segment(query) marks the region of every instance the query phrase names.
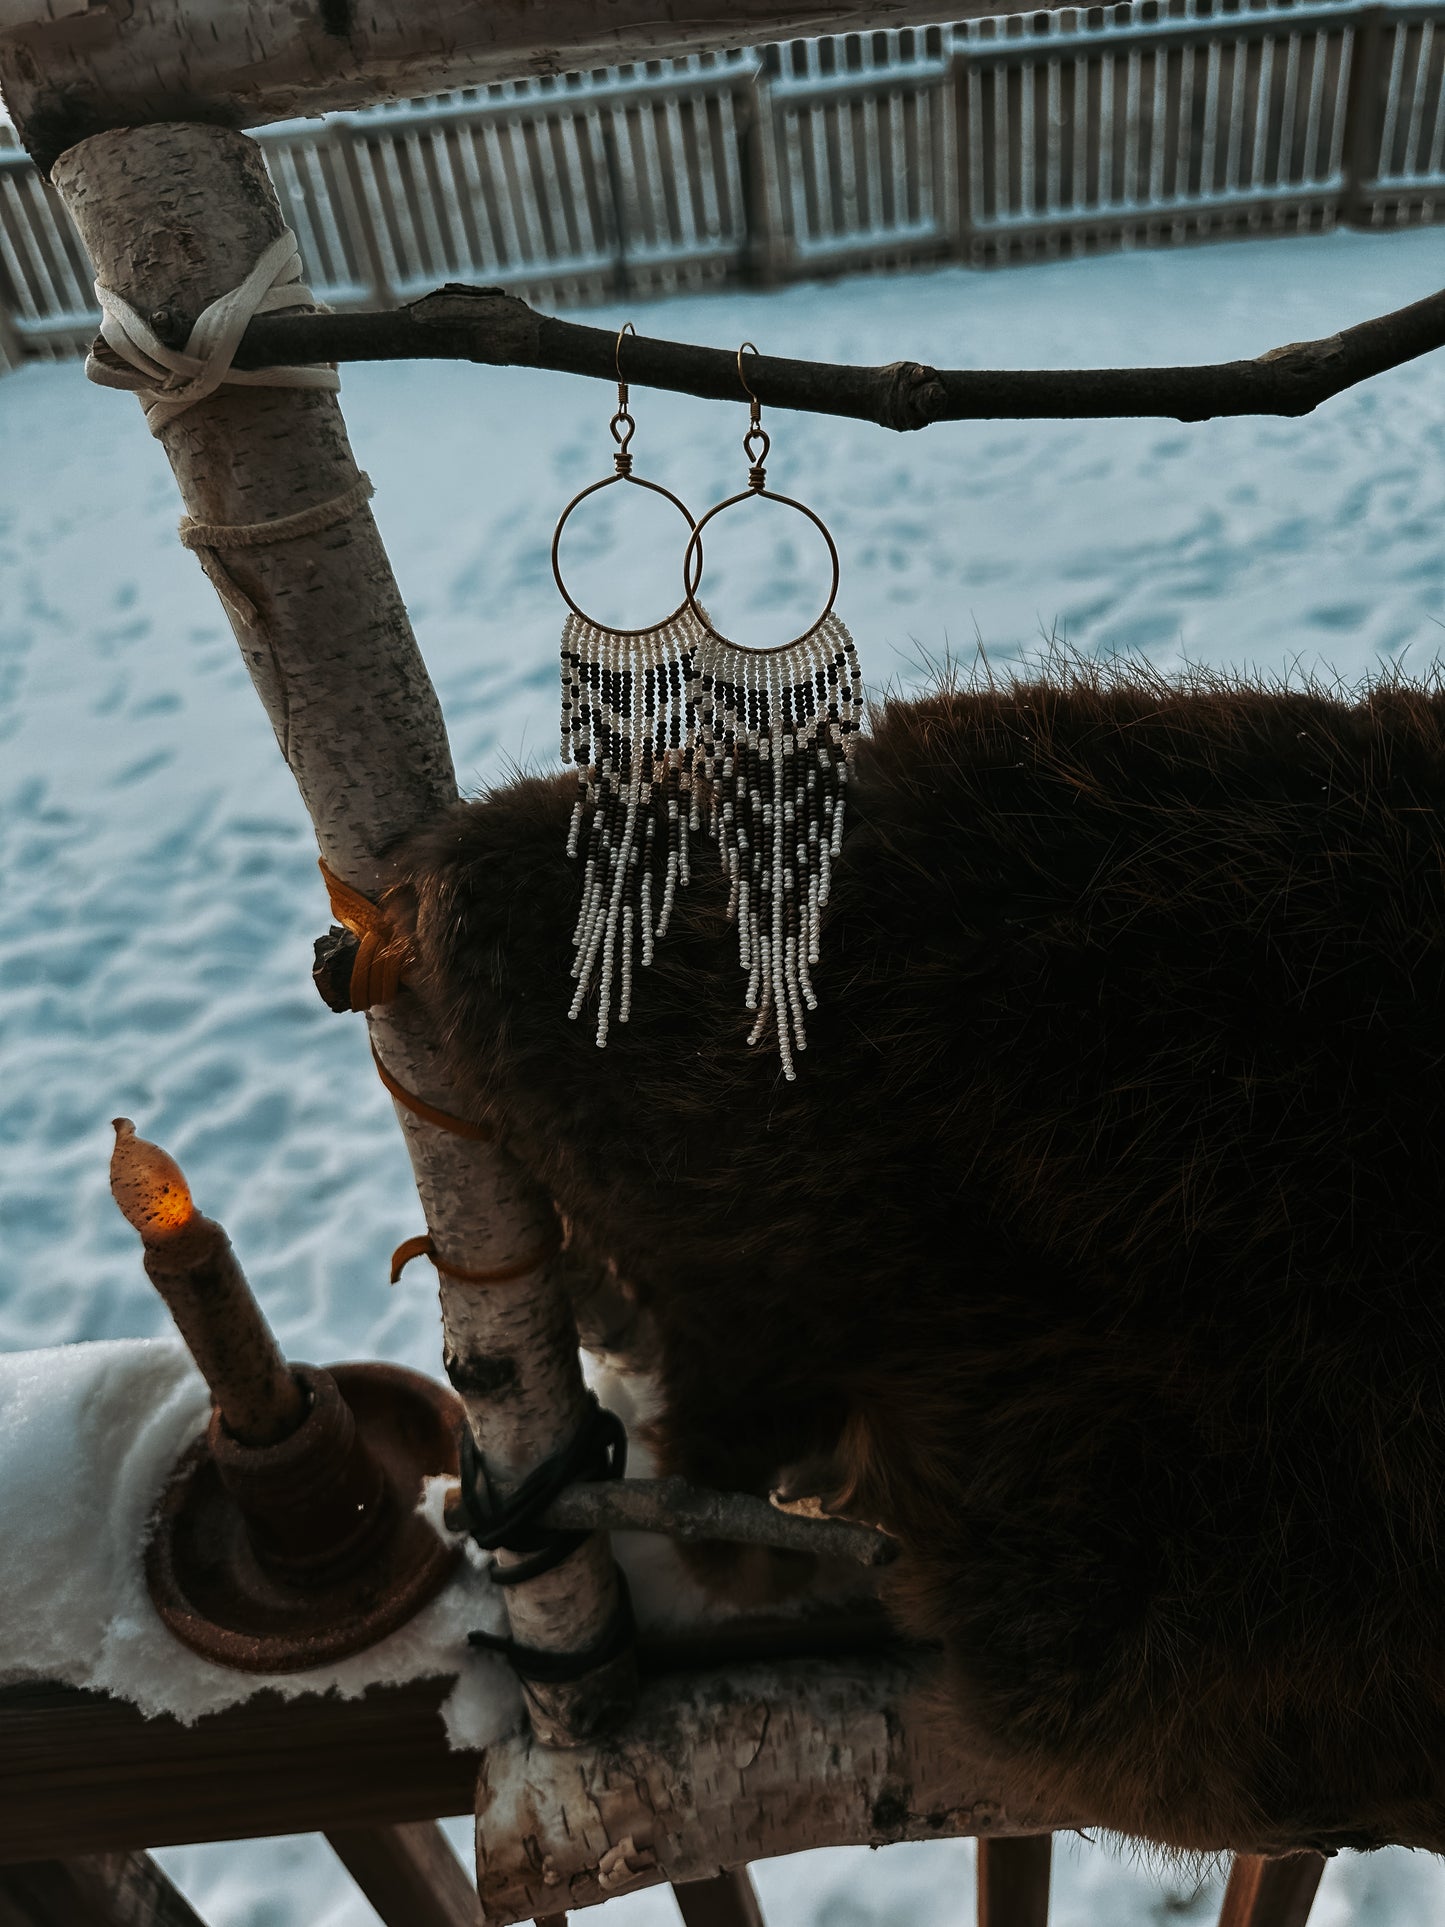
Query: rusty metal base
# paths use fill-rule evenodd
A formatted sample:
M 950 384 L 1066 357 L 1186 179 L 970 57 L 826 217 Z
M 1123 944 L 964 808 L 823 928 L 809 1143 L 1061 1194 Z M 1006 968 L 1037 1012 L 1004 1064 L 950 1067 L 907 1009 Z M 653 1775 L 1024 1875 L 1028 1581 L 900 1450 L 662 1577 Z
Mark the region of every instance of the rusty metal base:
M 145 1555 L 150 1594 L 166 1626 L 188 1647 L 217 1663 L 258 1674 L 305 1670 L 365 1649 L 407 1621 L 441 1590 L 463 1556 L 415 1512 L 424 1476 L 458 1473 L 459 1402 L 449 1389 L 403 1367 L 363 1362 L 329 1368 L 385 1481 L 386 1494 L 363 1561 L 332 1577 L 320 1572 L 304 1585 L 281 1578 L 258 1559 L 245 1515 L 222 1483 L 207 1437 L 198 1438 L 180 1460 L 162 1498 Z

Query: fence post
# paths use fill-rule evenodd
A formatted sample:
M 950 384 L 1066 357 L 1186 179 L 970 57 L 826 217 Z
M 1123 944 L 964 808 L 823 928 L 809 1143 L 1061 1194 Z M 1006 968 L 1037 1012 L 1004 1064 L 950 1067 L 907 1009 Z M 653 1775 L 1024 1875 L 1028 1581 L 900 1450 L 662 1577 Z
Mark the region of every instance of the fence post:
M 738 136 L 737 156 L 743 232 L 739 260 L 739 276 L 745 285 L 759 287 L 774 285 L 780 278 L 778 238 L 771 217 L 771 199 L 768 189 L 768 143 L 774 136 L 774 115 L 767 90 L 766 48 L 747 84 L 733 94 L 733 117 Z
M 1379 149 L 1383 129 L 1381 75 L 1386 18 L 1384 8 L 1372 6 L 1364 8 L 1354 20 L 1346 101 L 1343 153 L 1343 178 L 1340 219 L 1349 226 L 1370 226 L 1370 189 L 1379 175 L 1380 157 Z
M 950 66 L 950 86 L 952 90 L 955 146 L 955 254 L 966 263 L 972 261 L 976 228 L 973 216 L 974 176 L 973 168 L 970 69 L 967 47 L 956 44 Z
M 396 306 L 396 295 L 390 284 L 375 225 L 375 216 L 365 193 L 357 151 L 359 137 L 356 129 L 345 121 L 333 128 L 330 135 L 337 158 L 336 176 L 344 197 L 344 205 L 336 210 L 346 224 L 361 267 L 370 284 L 368 291 L 370 305 L 380 309 Z
M 25 357 L 19 336 L 13 325 L 8 308 L 0 298 L 0 376 L 19 367 Z
M 631 276 L 628 264 L 628 235 L 625 196 L 617 137 L 618 112 L 625 116 L 626 106 L 614 103 L 605 109 L 601 119 L 601 131 L 613 250 L 612 293 L 615 298 L 625 298 L 631 293 Z

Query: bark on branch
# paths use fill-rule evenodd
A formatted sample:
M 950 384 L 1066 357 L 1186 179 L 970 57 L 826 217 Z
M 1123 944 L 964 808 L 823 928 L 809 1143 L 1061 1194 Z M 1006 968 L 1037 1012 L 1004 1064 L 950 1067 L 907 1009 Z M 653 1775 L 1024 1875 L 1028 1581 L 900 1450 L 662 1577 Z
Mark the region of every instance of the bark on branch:
M 64 149 L 87 136 L 119 126 L 183 119 L 238 128 L 493 82 L 806 36 L 961 19 L 1010 10 L 1009 0 L 750 0 L 667 0 L 536 0 L 502 7 L 493 0 L 326 0 L 302 6 L 294 0 L 93 0 L 92 4 L 55 5 L 52 0 L 0 0 L 0 88 L 29 151 L 45 172 Z
M 905 360 L 874 369 L 757 355 L 747 361 L 747 379 L 765 406 L 872 421 L 895 430 L 919 429 L 935 422 L 974 419 L 1165 417 L 1191 422 L 1227 415 L 1305 415 L 1336 393 L 1445 345 L 1445 291 L 1321 339 L 1284 345 L 1252 359 L 1184 367 L 1065 370 L 940 370 Z M 519 298 L 496 289 L 451 284 L 395 312 L 266 316 L 251 322 L 235 360 L 248 368 L 295 362 L 444 358 L 551 370 L 616 381 L 616 333 L 538 314 Z M 630 384 L 742 403 L 735 350 L 628 336 L 621 366 Z
M 840 1560 L 870 1568 L 886 1566 L 897 1556 L 897 1542 L 883 1532 L 850 1520 L 796 1513 L 749 1494 L 705 1489 L 677 1477 L 573 1483 L 553 1501 L 539 1520 L 543 1526 L 554 1529 L 596 1531 L 644 1531 L 683 1540 L 753 1544 Z M 448 1507 L 447 1522 L 460 1530 L 466 1522 L 458 1501 Z
M 481 1760 L 477 1798 L 477 1864 L 483 1921 L 493 1927 L 581 1908 L 649 1884 L 694 1881 L 757 1859 L 827 1845 L 1041 1832 L 1090 1823 L 1090 1813 L 1062 1811 L 1038 1795 L 1021 1763 L 998 1760 L 958 1721 L 941 1719 L 926 1698 L 934 1661 L 926 1656 L 876 1656 L 734 1667 L 662 1680 L 646 1687 L 632 1720 L 602 1745 L 545 1753 L 524 1736 L 490 1747 Z

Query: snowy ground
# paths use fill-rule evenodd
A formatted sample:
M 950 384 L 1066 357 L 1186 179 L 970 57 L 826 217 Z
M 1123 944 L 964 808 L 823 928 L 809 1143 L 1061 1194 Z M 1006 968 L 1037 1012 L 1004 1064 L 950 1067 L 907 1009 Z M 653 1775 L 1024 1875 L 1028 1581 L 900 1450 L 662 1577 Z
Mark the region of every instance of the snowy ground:
M 287 1348 L 301 1359 L 377 1354 L 438 1370 L 437 1310 L 417 1267 L 389 1293 L 385 1256 L 420 1223 L 398 1137 L 354 1024 L 328 1016 L 307 983 L 311 938 L 328 920 L 307 824 L 208 585 L 174 539 L 174 485 L 134 406 L 65 366 L 28 369 L 0 386 L 0 1350 L 162 1332 L 165 1324 L 105 1187 L 111 1116 L 125 1112 L 179 1155 L 205 1209 L 226 1222 Z M 846 567 L 839 607 L 855 631 L 870 682 L 916 681 L 930 657 L 1017 659 L 1055 629 L 1078 647 L 1281 672 L 1298 665 L 1356 679 L 1386 662 L 1425 672 L 1445 637 L 1445 365 L 1438 356 L 1384 377 L 1303 421 L 958 425 L 913 436 L 774 413 L 771 483 L 807 497 L 832 523 Z M 343 397 L 359 458 L 377 483 L 376 511 L 444 703 L 464 784 L 555 756 L 557 602 L 547 563 L 552 520 L 565 498 L 607 467 L 607 390 L 554 375 L 424 365 L 347 369 Z M 1445 282 L 1441 235 L 1319 237 L 1048 265 L 986 276 L 952 272 L 631 306 L 640 331 L 864 363 L 911 357 L 946 365 L 1095 365 L 1223 359 L 1327 331 L 1426 294 Z M 956 1844 L 800 1857 L 757 1872 L 774 1927 L 961 1927 L 972 1918 L 970 1847 Z M 167 1851 L 162 1857 L 215 1927 L 357 1927 L 371 1916 L 319 1841 L 303 1840 Z M 1218 1893 L 1079 1842 L 1058 1849 L 1056 1927 L 1213 1919 Z M 638 467 L 701 506 L 741 485 L 744 413 L 636 390 Z M 762 640 L 808 599 L 818 560 L 784 519 L 747 563 L 732 543 L 708 544 L 714 614 Z M 1392 1853 L 1334 1863 L 1314 1914 L 1321 1927 L 1421 1927 L 1445 1911 L 1445 1872 L 1432 1860 Z M 629 524 L 624 561 L 584 530 L 566 552 L 604 612 L 644 621 L 672 597 L 672 528 Z M 676 1918 L 665 1894 L 611 1903 L 598 1927 L 647 1927 Z

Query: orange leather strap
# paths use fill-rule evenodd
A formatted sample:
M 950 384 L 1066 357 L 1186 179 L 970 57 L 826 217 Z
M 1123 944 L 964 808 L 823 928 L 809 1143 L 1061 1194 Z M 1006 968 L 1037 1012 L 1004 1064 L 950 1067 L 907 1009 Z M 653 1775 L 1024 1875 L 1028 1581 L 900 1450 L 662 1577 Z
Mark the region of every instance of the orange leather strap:
M 495 1285 L 511 1282 L 535 1272 L 560 1247 L 560 1235 L 555 1236 L 542 1246 L 522 1258 L 501 1266 L 482 1269 L 466 1269 L 451 1265 L 437 1256 L 431 1234 L 417 1235 L 398 1246 L 392 1257 L 390 1280 L 393 1285 L 398 1281 L 405 1266 L 418 1256 L 426 1256 L 440 1273 L 449 1278 L 472 1284 Z
M 402 984 L 403 971 L 409 959 L 409 946 L 378 905 L 334 875 L 323 859 L 317 859 L 328 890 L 333 916 L 358 939 L 358 949 L 352 965 L 349 989 L 351 1010 L 360 1011 L 392 1001 Z

